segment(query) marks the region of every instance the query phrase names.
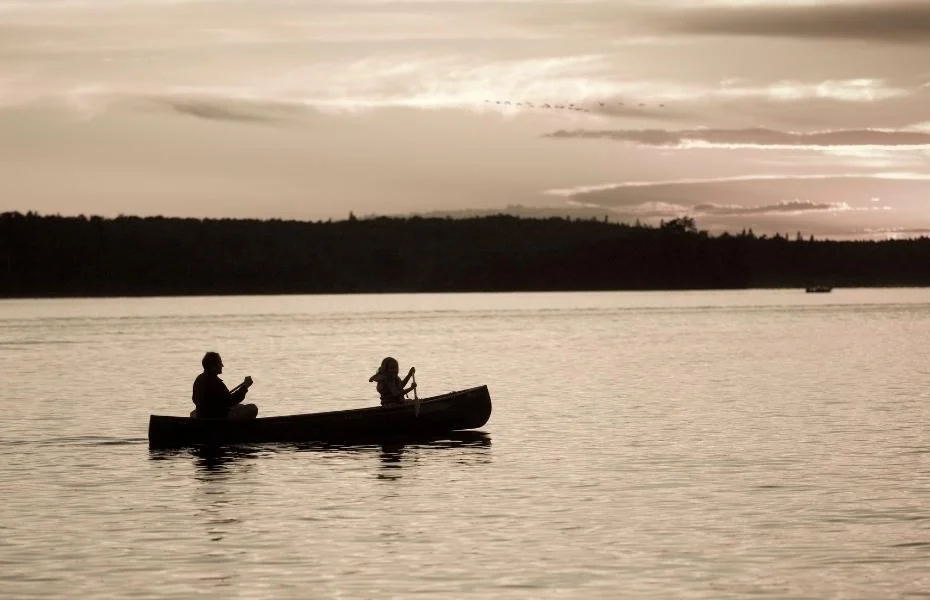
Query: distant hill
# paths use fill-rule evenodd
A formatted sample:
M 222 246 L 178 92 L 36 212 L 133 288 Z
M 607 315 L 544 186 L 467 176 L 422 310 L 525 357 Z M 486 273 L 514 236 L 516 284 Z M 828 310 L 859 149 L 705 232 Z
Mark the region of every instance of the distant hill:
M 694 220 L 686 217 L 651 227 L 608 222 L 602 219 L 522 218 L 500 215 L 469 218 L 377 217 L 324 222 L 146 217 L 71 217 L 0 213 L 0 297 L 403 292 L 693 289 L 721 288 L 835 286 L 930 286 L 930 239 L 883 241 L 814 241 L 810 239 L 756 236 L 751 232 L 713 236 L 697 230 Z

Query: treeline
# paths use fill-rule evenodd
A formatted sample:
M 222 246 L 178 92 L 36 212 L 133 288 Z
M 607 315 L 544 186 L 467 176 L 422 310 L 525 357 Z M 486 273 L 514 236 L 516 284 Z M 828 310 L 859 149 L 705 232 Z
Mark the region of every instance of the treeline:
M 0 213 L 0 297 L 408 292 L 682 289 L 831 286 L 930 286 L 930 239 L 887 241 L 817 241 L 795 237 L 758 237 L 750 232 L 712 236 L 696 229 L 693 219 L 685 217 L 654 227 L 614 223 L 599 220 L 527 219 L 500 215 L 469 219 L 381 217 L 328 222 L 120 217 L 116 218 L 43 216 L 33 213 Z

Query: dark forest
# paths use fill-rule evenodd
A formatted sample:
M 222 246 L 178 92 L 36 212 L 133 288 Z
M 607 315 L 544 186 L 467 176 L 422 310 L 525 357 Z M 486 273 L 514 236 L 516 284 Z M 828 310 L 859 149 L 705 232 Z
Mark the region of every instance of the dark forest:
M 799 235 L 756 236 L 752 231 L 711 236 L 697 228 L 694 219 L 685 216 L 654 227 L 608 222 L 604 220 L 532 219 L 499 215 L 466 219 L 377 217 L 324 222 L 230 219 L 193 219 L 121 216 L 116 218 L 45 216 L 32 213 L 0 213 L 0 297 L 16 297 L 427 292 L 504 291 L 712 289 L 826 286 L 924 286 L 930 284 L 930 239 L 875 241 L 839 241 L 806 239 Z

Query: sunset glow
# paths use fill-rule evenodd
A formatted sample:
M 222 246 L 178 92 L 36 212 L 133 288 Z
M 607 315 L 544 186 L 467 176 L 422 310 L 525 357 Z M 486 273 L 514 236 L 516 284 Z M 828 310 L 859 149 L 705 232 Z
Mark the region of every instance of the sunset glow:
M 930 4 L 915 1 L 863 2 L 858 1 L 578 2 L 547 0 L 490 3 L 475 1 L 344 1 L 52 0 L 0 1 L 0 174 L 6 188 L 0 209 L 69 214 L 343 218 L 347 215 L 482 210 L 518 205 L 571 214 L 580 204 L 621 220 L 640 212 L 647 221 L 681 213 L 696 215 L 700 227 L 783 231 L 785 227 L 820 235 L 851 236 L 930 227 Z M 837 206 L 844 210 L 758 210 L 790 205 Z M 663 190 L 663 198 L 629 196 L 632 190 Z M 709 198 L 730 212 L 701 210 Z

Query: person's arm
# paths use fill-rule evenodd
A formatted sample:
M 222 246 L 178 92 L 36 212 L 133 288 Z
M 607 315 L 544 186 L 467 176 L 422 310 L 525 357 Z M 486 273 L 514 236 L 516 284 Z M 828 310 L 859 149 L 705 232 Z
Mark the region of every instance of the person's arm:
M 411 367 L 406 376 L 402 381 L 401 383 L 401 387 L 405 386 L 410 379 L 415 373 L 415 367 Z
M 203 395 L 201 377 L 198 376 L 195 380 L 192 389 L 192 400 L 195 405 L 195 407 L 199 407 L 202 401 Z
M 232 407 L 242 402 L 244 399 L 253 381 L 251 377 L 247 376 L 242 383 L 237 386 L 232 390 L 228 392 L 229 403 Z

